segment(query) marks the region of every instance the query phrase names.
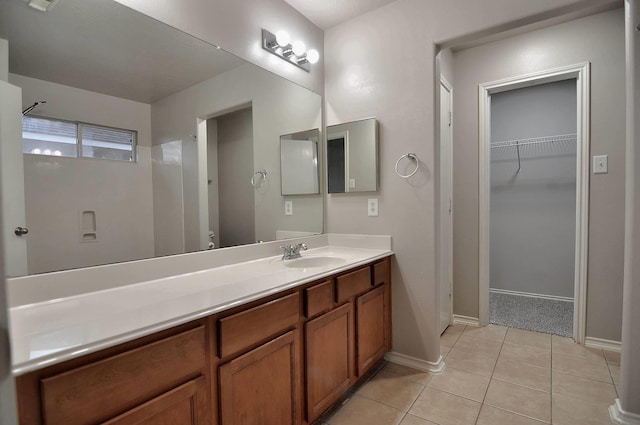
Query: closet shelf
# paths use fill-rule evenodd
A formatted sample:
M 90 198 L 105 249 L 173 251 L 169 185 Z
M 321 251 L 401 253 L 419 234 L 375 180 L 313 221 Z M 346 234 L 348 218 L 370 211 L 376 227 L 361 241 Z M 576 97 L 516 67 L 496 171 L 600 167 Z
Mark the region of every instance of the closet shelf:
M 519 173 L 521 169 L 521 163 L 520 148 L 526 146 L 543 144 L 561 142 L 571 142 L 575 143 L 577 140 L 577 134 L 574 133 L 570 134 L 566 134 L 540 137 L 523 139 L 505 141 L 495 142 L 490 144 L 490 149 L 505 148 L 516 147 L 518 166 L 516 173 Z
M 577 133 L 569 134 L 547 136 L 540 137 L 505 141 L 495 142 L 490 145 L 491 149 L 513 147 L 520 147 L 530 145 L 547 143 L 562 142 L 576 142 L 577 138 Z

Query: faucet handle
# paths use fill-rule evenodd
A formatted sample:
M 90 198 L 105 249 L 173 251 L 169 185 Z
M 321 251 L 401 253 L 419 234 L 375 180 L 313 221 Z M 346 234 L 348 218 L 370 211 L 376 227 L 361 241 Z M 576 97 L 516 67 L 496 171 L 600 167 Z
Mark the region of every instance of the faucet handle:
M 299 243 L 301 244 L 297 244 L 298 250 L 300 249 L 307 250 L 308 250 L 308 246 L 304 243 Z

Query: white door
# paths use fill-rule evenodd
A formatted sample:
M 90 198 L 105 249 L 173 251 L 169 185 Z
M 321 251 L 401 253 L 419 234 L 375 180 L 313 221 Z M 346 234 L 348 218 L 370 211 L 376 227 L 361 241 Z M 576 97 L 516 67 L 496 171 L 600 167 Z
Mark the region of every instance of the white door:
M 451 86 L 442 79 L 440 87 L 440 170 L 441 182 L 440 203 L 441 207 L 440 214 L 441 219 L 440 232 L 440 291 L 441 295 L 440 306 L 440 334 L 451 324 L 452 306 L 452 261 L 453 257 L 452 246 L 452 173 L 452 91 Z
M 26 229 L 24 183 L 24 164 L 23 160 L 21 112 L 22 96 L 22 89 L 0 80 L 0 170 L 2 217 L 2 231 L 5 257 L 5 272 L 7 276 L 22 276 L 27 274 L 27 235 L 16 235 L 16 228 Z

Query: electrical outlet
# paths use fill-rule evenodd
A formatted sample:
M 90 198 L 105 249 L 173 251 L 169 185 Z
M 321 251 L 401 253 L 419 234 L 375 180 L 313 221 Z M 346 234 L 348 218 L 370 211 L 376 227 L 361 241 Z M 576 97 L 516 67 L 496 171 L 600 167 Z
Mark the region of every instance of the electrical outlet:
M 356 180 L 352 178 L 350 179 L 349 180 L 349 188 L 352 189 L 356 188 Z
M 368 216 L 376 216 L 376 218 L 379 214 L 378 205 L 378 199 L 376 198 L 370 198 L 372 199 L 368 199 Z
M 291 200 L 285 202 L 284 214 L 289 216 L 293 215 L 293 205 Z

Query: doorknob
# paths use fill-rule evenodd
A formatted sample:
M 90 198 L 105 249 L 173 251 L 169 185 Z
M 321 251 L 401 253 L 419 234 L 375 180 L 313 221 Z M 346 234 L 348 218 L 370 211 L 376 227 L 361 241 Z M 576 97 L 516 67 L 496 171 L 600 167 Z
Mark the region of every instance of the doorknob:
M 14 231 L 14 232 L 16 235 L 17 236 L 22 236 L 27 234 L 28 232 L 28 228 L 24 227 L 16 227 Z

